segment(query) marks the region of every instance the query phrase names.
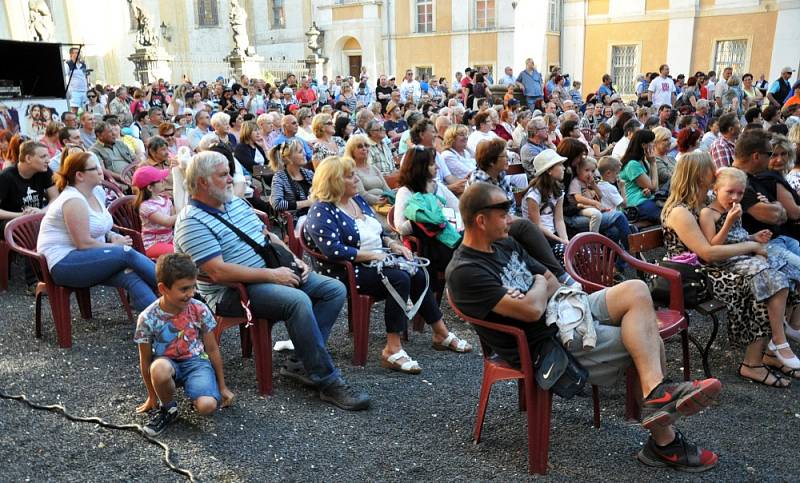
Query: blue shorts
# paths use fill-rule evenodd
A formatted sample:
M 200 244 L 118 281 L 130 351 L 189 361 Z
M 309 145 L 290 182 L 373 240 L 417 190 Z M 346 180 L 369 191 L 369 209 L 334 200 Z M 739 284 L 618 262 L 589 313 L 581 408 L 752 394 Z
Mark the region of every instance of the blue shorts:
M 192 401 L 204 396 L 213 397 L 219 402 L 221 398 L 216 379 L 216 375 L 213 367 L 207 358 L 198 356 L 185 360 L 175 360 L 164 358 L 169 361 L 174 371 L 173 379 L 175 380 L 176 386 L 183 386 L 187 397 Z
M 88 102 L 87 93 L 86 91 L 71 91 L 69 99 L 69 107 L 83 108 Z

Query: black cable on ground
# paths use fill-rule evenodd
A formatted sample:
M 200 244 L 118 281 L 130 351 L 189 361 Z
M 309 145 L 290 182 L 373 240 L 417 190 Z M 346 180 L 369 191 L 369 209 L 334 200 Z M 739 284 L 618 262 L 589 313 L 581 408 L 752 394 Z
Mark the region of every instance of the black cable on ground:
M 63 406 L 58 404 L 46 405 L 38 404 L 31 401 L 24 395 L 11 395 L 7 394 L 0 389 L 0 398 L 4 399 L 21 401 L 30 407 L 37 410 L 43 410 L 62 414 L 63 416 L 72 421 L 90 423 L 94 423 L 110 429 L 129 431 L 136 432 L 150 443 L 161 447 L 164 451 L 163 461 L 170 470 L 183 476 L 193 483 L 198 481 L 191 471 L 177 466 L 171 459 L 172 451 L 168 445 L 148 435 L 142 431 L 142 426 L 137 424 L 119 425 L 107 422 L 99 417 L 85 417 L 75 416 L 67 412 Z

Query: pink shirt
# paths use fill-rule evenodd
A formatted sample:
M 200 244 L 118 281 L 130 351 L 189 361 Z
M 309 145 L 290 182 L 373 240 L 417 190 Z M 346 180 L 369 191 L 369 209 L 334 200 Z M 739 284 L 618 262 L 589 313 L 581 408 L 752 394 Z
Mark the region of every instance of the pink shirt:
M 158 243 L 173 243 L 173 229 L 174 228 L 156 223 L 149 218 L 155 213 L 170 217 L 173 204 L 169 197 L 156 196 L 143 202 L 140 207 L 140 216 L 142 224 L 142 237 L 145 250 Z

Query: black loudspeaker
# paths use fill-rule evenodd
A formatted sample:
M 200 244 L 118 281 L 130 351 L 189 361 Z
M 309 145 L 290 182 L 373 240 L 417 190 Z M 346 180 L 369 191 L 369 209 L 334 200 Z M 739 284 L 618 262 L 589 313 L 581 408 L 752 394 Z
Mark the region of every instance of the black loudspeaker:
M 62 61 L 61 50 L 61 44 L 0 40 L 0 80 L 6 80 L 21 87 L 22 95 L 26 97 L 41 97 L 64 98 L 66 94 L 64 73 L 65 67 Z

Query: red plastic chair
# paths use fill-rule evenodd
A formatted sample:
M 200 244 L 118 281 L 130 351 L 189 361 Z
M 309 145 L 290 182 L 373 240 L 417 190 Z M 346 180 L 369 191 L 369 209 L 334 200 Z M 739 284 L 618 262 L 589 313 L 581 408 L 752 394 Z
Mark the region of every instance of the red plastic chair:
M 114 224 L 114 229 L 122 235 L 130 236 L 133 242 L 133 248 L 145 255 L 145 251 L 141 231 L 142 230 L 141 219 L 134 206 L 135 196 L 131 195 L 126 195 L 115 200 L 109 205 L 108 210 L 112 217 Z
M 473 436 L 475 444 L 480 443 L 480 437 L 492 386 L 495 382 L 505 380 L 517 380 L 518 386 L 520 411 L 527 411 L 528 455 L 529 473 L 547 474 L 547 467 L 552 399 L 551 393 L 538 387 L 535 381 L 535 375 L 526 337 L 522 329 L 506 325 L 493 323 L 467 316 L 456 307 L 448 291 L 448 301 L 457 316 L 471 324 L 513 336 L 516 340 L 520 357 L 521 367 L 516 369 L 504 361 L 491 357 L 492 351 L 481 341 L 483 357 L 483 377 Z
M 302 258 L 303 252 L 303 248 L 299 240 L 295 235 L 295 219 L 293 214 L 287 210 L 278 214 L 286 219 L 286 239 L 287 245 L 292 253 L 298 258 Z
M 324 263 L 342 266 L 346 272 L 346 286 L 348 293 L 348 319 L 353 338 L 354 348 L 353 365 L 365 366 L 368 349 L 368 341 L 370 317 L 370 310 L 374 302 L 380 299 L 358 293 L 354 267 L 352 263 L 345 261 L 330 260 L 317 250 L 309 246 L 302 234 L 298 240 L 302 247 L 303 251 L 313 258 Z
M 35 251 L 42 218 L 45 214 L 33 214 L 20 217 L 10 221 L 5 228 L 5 239 L 13 251 L 31 259 L 32 264 L 38 280 L 35 297 L 35 337 L 42 338 L 41 321 L 41 312 L 42 296 L 48 295 L 56 330 L 59 347 L 68 348 L 72 346 L 71 328 L 70 295 L 75 292 L 82 318 L 87 319 L 92 317 L 90 294 L 90 288 L 72 288 L 58 285 L 52 280 L 45 257 Z M 134 320 L 125 289 L 117 288 L 118 292 L 130 320 Z
M 656 310 L 656 315 L 660 334 L 663 340 L 680 333 L 683 353 L 684 379 L 688 381 L 691 376 L 689 351 L 688 322 L 684 312 L 683 293 L 680 273 L 674 270 L 645 262 L 632 256 L 611 240 L 597 233 L 580 233 L 573 238 L 565 249 L 565 268 L 572 278 L 581 284 L 588 294 L 612 286 L 616 258 L 620 257 L 633 268 L 644 273 L 654 274 L 668 280 L 670 284 L 670 304 L 668 308 Z
M 234 284 L 223 284 L 238 291 L 241 304 L 245 312 L 243 316 L 229 316 L 214 314 L 217 324 L 214 330 L 214 335 L 219 345 L 223 331 L 238 326 L 239 330 L 243 357 L 248 358 L 254 354 L 255 369 L 258 389 L 261 395 L 271 395 L 273 391 L 272 344 L 271 329 L 276 322 L 268 319 L 254 318 L 250 310 L 249 296 L 245 285 L 240 283 Z M 205 277 L 200 275 L 199 280 L 211 283 L 216 283 Z

